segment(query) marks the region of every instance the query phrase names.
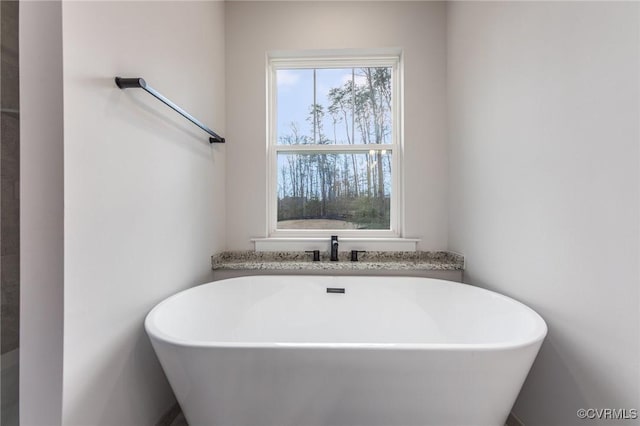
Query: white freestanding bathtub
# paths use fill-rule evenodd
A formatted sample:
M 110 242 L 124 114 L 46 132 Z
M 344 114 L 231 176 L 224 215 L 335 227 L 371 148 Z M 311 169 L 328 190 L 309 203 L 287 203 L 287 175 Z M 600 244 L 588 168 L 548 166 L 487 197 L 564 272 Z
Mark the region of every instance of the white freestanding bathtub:
M 178 293 L 157 305 L 146 317 L 145 328 L 190 426 L 348 426 L 503 425 L 517 396 L 547 331 L 544 320 L 528 307 L 505 296 L 468 285 L 426 278 L 394 277 L 277 276 L 252 276 L 213 282 Z

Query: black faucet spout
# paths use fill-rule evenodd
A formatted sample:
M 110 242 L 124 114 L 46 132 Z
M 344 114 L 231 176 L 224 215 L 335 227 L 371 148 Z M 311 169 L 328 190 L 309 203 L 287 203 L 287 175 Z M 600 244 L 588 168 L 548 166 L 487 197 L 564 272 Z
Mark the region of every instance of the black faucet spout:
M 338 236 L 333 235 L 335 236 L 331 236 L 331 243 L 330 260 L 333 261 L 338 261 L 338 247 L 339 245 L 338 240 Z

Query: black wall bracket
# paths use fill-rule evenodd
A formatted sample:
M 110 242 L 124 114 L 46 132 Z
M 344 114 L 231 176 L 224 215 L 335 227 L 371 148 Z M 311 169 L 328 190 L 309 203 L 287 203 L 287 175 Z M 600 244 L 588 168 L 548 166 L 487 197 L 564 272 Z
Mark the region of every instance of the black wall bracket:
M 225 143 L 225 139 L 217 134 L 201 122 L 161 94 L 147 84 L 143 78 L 129 78 L 115 77 L 115 83 L 120 89 L 135 88 L 141 88 L 174 110 L 210 135 L 209 142 L 212 143 Z

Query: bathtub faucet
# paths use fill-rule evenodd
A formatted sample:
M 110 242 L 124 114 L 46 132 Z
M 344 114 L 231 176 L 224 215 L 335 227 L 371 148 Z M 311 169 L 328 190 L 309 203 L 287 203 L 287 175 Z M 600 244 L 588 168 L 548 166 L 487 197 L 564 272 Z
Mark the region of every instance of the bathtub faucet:
M 334 235 L 335 236 L 331 236 L 331 249 L 330 260 L 333 261 L 338 261 L 338 245 L 339 247 L 338 240 L 338 236 Z

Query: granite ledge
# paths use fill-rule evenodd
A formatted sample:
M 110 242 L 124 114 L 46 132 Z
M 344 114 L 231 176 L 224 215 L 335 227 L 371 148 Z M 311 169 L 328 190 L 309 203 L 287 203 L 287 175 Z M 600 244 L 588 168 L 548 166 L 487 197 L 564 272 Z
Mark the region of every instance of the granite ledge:
M 361 253 L 357 262 L 350 262 L 350 252 L 339 252 L 339 262 L 329 261 L 329 252 L 321 252 L 321 261 L 312 261 L 310 254 L 303 252 L 266 252 L 244 251 L 227 251 L 212 256 L 212 269 L 217 270 L 370 270 L 426 270 L 459 271 L 464 270 L 464 259 L 462 255 L 444 251 L 414 252 L 388 252 L 372 251 Z

